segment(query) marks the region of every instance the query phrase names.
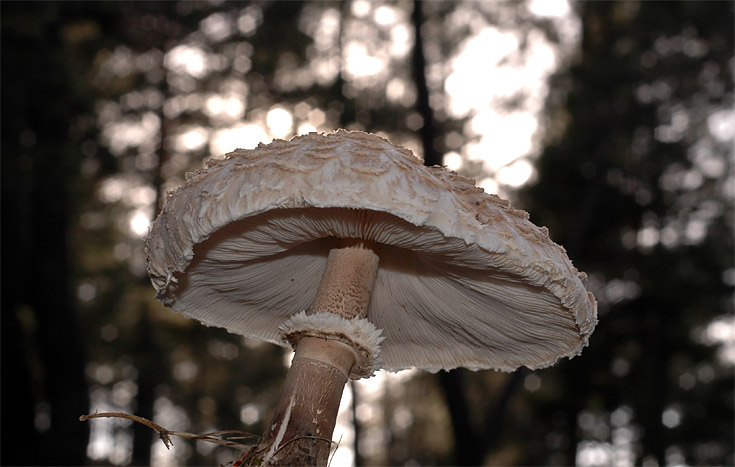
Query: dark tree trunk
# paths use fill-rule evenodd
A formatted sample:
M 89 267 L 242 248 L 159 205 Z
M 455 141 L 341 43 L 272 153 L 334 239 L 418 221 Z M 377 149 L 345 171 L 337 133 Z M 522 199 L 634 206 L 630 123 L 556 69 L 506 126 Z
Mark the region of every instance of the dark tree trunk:
M 499 439 L 508 405 L 522 377 L 521 372 L 511 375 L 498 401 L 488 413 L 488 417 L 482 429 L 473 426 L 470 419 L 470 411 L 464 391 L 464 381 L 463 372 L 456 371 L 442 372 L 438 375 L 439 382 L 444 391 L 446 402 L 452 423 L 454 446 L 455 462 L 460 465 L 480 465 L 486 454 Z M 427 80 L 422 30 L 423 18 L 423 4 L 421 0 L 414 0 L 412 18 L 415 41 L 412 58 L 412 65 L 417 94 L 416 108 L 423 120 L 421 131 L 421 138 L 424 155 L 424 164 L 428 166 L 442 165 L 442 155 L 437 149 L 438 133 L 430 98 Z
M 362 458 L 360 455 L 360 440 L 362 433 L 362 427 L 357 418 L 357 410 L 359 403 L 356 387 L 357 387 L 354 381 L 350 381 L 350 386 L 352 394 L 352 405 L 351 410 L 353 423 L 354 437 L 353 447 L 354 455 L 354 463 L 355 467 L 361 467 L 364 463 Z
M 43 452 L 48 454 L 47 462 L 58 465 L 80 465 L 86 462 L 86 449 L 89 427 L 79 422 L 78 417 L 89 410 L 89 401 L 84 369 L 85 361 L 84 341 L 74 304 L 71 279 L 72 273 L 68 258 L 69 252 L 67 245 L 67 220 L 70 216 L 67 204 L 64 155 L 56 153 L 66 134 L 59 134 L 55 139 L 59 145 L 50 145 L 35 155 L 33 174 L 33 247 L 29 253 L 30 289 L 28 304 L 35 312 L 38 325 L 37 344 L 44 373 L 44 394 L 50 408 L 50 427 L 45 436 Z M 54 125 L 64 133 L 66 127 L 60 122 L 46 122 L 48 126 Z
M 7 140 L 3 138 L 2 177 L 2 254 L 2 289 L 1 298 L 2 324 L 0 328 L 2 332 L 0 358 L 1 379 L 4 383 L 0 392 L 2 411 L 0 434 L 2 446 L 0 464 L 9 465 L 31 463 L 34 459 L 32 446 L 39 444 L 39 434 L 34 429 L 35 399 L 31 384 L 29 352 L 26 352 L 25 333 L 19 320 L 19 316 L 27 291 L 22 257 L 23 249 L 24 230 L 27 225 L 23 218 L 23 204 L 27 203 L 21 186 L 22 172 L 19 167 L 20 156 L 9 156 Z M 3 119 L 3 133 L 7 135 L 5 123 L 8 119 Z M 4 103 L 13 98 L 9 96 L 4 98 Z M 7 96 L 5 84 L 2 93 Z
M 71 81 L 71 65 L 62 58 L 61 24 L 56 13 L 57 5 L 11 4 L 3 5 L 2 156 L 2 382 L 2 464 L 85 465 L 89 430 L 88 424 L 80 423 L 78 417 L 89 410 L 88 390 L 85 377 L 84 339 L 78 320 L 73 288 L 68 239 L 68 221 L 73 212 L 69 194 L 77 177 L 79 156 L 76 142 L 70 142 L 69 130 L 75 118 L 87 109 L 85 98 Z M 5 22 L 27 8 L 38 8 L 38 33 L 31 33 Z M 33 424 L 37 413 L 39 424 Z
M 436 150 L 435 145 L 437 134 L 433 110 L 430 103 L 429 89 L 426 77 L 426 61 L 423 46 L 422 26 L 423 22 L 423 6 L 421 0 L 415 0 L 413 4 L 412 20 L 415 40 L 412 56 L 412 68 L 417 94 L 416 107 L 423 120 L 423 124 L 420 130 L 425 166 L 442 165 L 442 155 Z
M 137 349 L 147 349 L 139 354 L 144 357 L 135 363 L 139 373 L 138 386 L 136 414 L 152 421 L 155 401 L 155 385 L 161 383 L 161 375 L 165 374 L 166 368 L 162 360 L 162 354 L 151 331 L 150 310 L 145 306 L 141 306 L 140 320 L 137 325 Z M 166 77 L 166 69 L 161 59 L 160 67 L 163 77 L 159 89 L 164 97 L 159 113 L 160 126 L 158 160 L 153 176 L 153 187 L 156 193 L 154 204 L 154 219 L 161 210 L 165 197 L 163 190 L 163 168 L 169 156 L 166 144 L 168 124 L 164 111 L 165 104 L 170 97 L 170 91 Z M 151 449 L 153 440 L 150 429 L 140 424 L 134 424 L 133 429 L 133 446 L 132 461 L 134 465 L 146 465 L 150 463 Z M 163 57 L 168 49 L 164 49 Z
M 422 30 L 423 20 L 423 4 L 421 0 L 414 0 L 413 5 L 412 20 L 415 41 L 412 56 L 412 71 L 417 92 L 416 109 L 424 121 L 420 131 L 425 166 L 442 165 L 442 155 L 436 150 L 435 143 L 437 134 L 426 75 L 426 62 L 424 51 Z M 484 451 L 477 441 L 477 436 L 469 420 L 469 412 L 463 389 L 464 383 L 461 372 L 457 371 L 439 373 L 438 380 L 444 391 L 445 399 L 452 423 L 454 446 L 455 462 L 460 465 L 476 465 L 481 463 Z
M 444 391 L 445 399 L 450 415 L 453 431 L 455 461 L 457 465 L 469 466 L 482 464 L 485 450 L 479 441 L 476 432 L 471 423 L 464 388 L 464 376 L 461 369 L 448 372 L 441 371 L 438 375 L 440 383 Z
M 506 416 L 510 402 L 517 390 L 528 370 L 523 367 L 508 375 L 503 389 L 492 408 L 487 412 L 484 423 L 484 443 L 483 447 L 485 452 L 489 452 L 496 447 L 502 435 L 505 424 Z
M 136 326 L 137 330 L 137 344 L 140 354 L 144 356 L 135 362 L 138 373 L 138 388 L 135 411 L 136 415 L 152 420 L 154 419 L 155 388 L 161 381 L 162 376 L 167 371 L 162 359 L 162 353 L 158 349 L 151 331 L 151 324 L 149 316 L 150 310 L 143 304 L 140 319 Z M 152 445 L 155 440 L 154 435 L 150 428 L 142 424 L 136 423 L 133 427 L 132 465 L 149 465 L 151 460 L 151 451 Z

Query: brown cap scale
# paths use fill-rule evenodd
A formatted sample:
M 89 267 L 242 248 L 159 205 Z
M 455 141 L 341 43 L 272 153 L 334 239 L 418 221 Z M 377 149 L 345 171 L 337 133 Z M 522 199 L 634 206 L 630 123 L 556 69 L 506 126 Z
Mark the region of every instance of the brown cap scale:
M 581 352 L 597 322 L 595 300 L 582 284 L 583 275 L 574 268 L 562 247 L 550 241 L 547 230 L 533 225 L 525 212 L 510 208 L 507 202 L 474 186 L 474 182 L 439 167 L 426 167 L 408 151 L 372 134 L 341 131 L 326 135 L 312 134 L 228 154 L 225 159 L 208 161 L 205 168 L 187 176 L 186 184 L 171 194 L 147 238 L 148 269 L 159 298 L 166 305 L 208 325 L 224 327 L 229 331 L 283 345 L 295 345 L 299 357 L 299 340 L 334 341 L 355 358 L 338 371 L 354 379 L 370 375 L 379 368 L 395 371 L 412 367 L 433 371 L 456 368 L 513 370 L 521 365 L 536 369 Z

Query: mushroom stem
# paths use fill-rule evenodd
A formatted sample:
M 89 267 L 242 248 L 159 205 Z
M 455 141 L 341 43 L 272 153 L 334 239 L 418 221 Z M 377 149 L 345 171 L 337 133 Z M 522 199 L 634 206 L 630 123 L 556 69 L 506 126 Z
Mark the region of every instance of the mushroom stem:
M 356 317 L 366 318 L 372 292 L 377 273 L 379 258 L 374 252 L 376 245 L 372 242 L 355 239 L 342 239 L 338 248 L 332 249 L 329 254 L 322 279 L 318 288 L 316 296 L 307 313 L 311 314 L 322 312 L 329 312 L 350 320 Z
M 313 337 L 304 337 L 297 344 L 294 358 L 286 379 L 282 394 L 270 424 L 259 446 L 263 465 L 326 465 L 331 447 L 331 440 L 344 386 L 348 379 L 349 371 L 355 361 L 354 353 L 346 344 Z
M 258 446 L 255 462 L 265 465 L 313 465 L 326 466 L 331 446 L 331 441 L 342 393 L 356 359 L 357 351 L 345 342 L 330 338 L 327 331 L 321 337 L 303 336 L 295 343 L 295 355 L 288 373 L 282 394 L 270 424 Z M 363 241 L 341 240 L 339 247 L 330 251 L 324 273 L 315 298 L 308 314 L 329 312 L 346 319 L 366 318 L 378 267 L 378 257 L 374 251 L 375 245 Z

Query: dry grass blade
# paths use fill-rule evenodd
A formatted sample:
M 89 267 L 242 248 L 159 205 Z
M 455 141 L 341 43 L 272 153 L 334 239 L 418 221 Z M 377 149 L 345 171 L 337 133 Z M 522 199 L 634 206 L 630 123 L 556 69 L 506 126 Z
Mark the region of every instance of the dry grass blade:
M 342 440 L 342 436 L 340 436 L 340 437 L 336 444 L 335 448 L 330 457 L 328 462 L 327 467 L 331 467 L 331 464 L 334 459 L 334 457 L 336 454 L 336 453 L 340 446 L 340 444 Z
M 142 424 L 158 432 L 160 438 L 168 450 L 173 443 L 170 436 L 177 436 L 182 438 L 200 440 L 224 446 L 243 450 L 247 449 L 251 446 L 231 440 L 255 439 L 259 439 L 259 436 L 237 430 L 225 430 L 199 434 L 169 430 L 145 418 L 121 412 L 102 412 L 79 416 L 79 421 L 87 421 L 94 418 L 121 418 L 130 420 L 134 422 Z

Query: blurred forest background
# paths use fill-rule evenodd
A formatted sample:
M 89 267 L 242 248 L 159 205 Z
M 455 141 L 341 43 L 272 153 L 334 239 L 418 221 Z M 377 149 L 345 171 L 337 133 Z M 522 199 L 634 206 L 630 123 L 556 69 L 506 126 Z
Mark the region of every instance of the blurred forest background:
M 227 465 L 239 452 L 205 443 L 176 439 L 168 452 L 150 429 L 115 420 L 78 421 L 79 415 L 96 411 L 124 411 L 150 418 L 172 430 L 199 432 L 239 428 L 259 435 L 272 414 L 288 364 L 288 352 L 186 320 L 157 303 L 145 272 L 143 238 L 165 195 L 206 158 L 301 133 L 346 128 L 377 132 L 411 149 L 430 164 L 444 164 L 528 211 L 536 224 L 549 227 L 553 239 L 565 247 L 599 301 L 599 324 L 582 356 L 539 371 L 382 374 L 347 387 L 335 439 L 341 439 L 333 465 L 733 465 L 733 369 L 735 354 L 733 216 L 735 119 L 733 93 L 733 2 L 573 2 L 564 0 L 494 1 L 272 1 L 232 2 L 199 0 L 155 2 L 2 2 L 2 434 L 2 465 Z

